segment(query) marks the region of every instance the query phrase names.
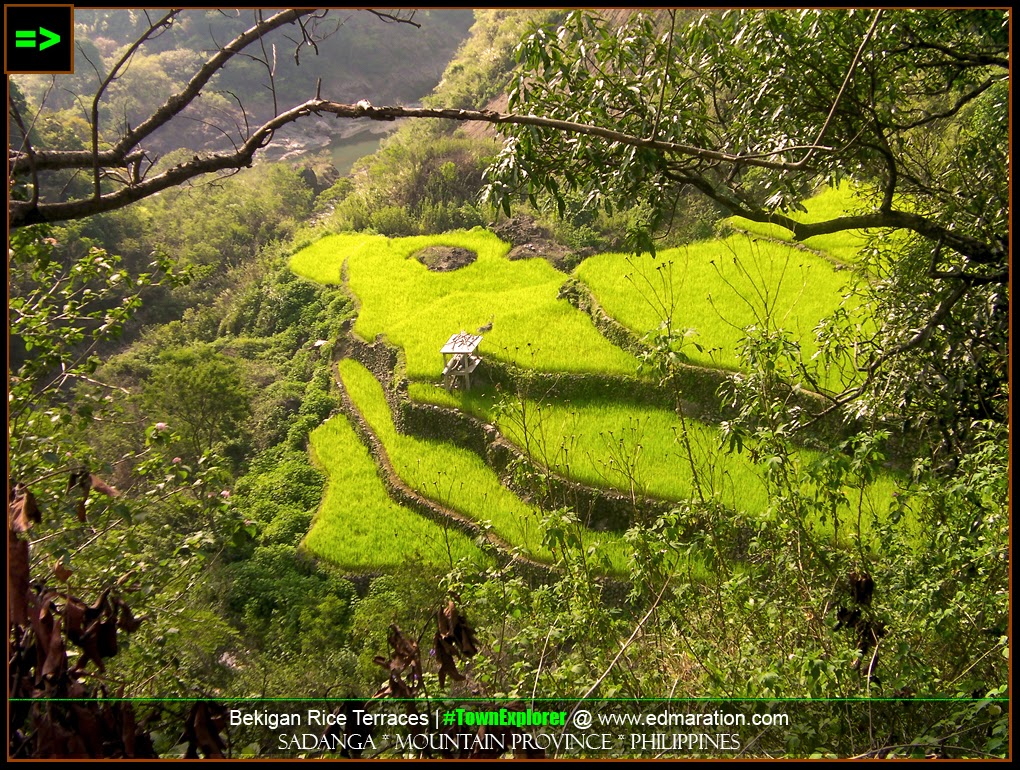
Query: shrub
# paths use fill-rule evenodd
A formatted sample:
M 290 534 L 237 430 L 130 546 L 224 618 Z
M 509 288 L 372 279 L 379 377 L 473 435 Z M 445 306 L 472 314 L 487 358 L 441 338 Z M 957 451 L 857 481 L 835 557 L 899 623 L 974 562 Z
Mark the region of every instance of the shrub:
M 372 212 L 371 217 L 371 227 L 381 234 L 393 237 L 413 235 L 417 233 L 417 227 L 406 211 L 402 206 L 385 206 Z

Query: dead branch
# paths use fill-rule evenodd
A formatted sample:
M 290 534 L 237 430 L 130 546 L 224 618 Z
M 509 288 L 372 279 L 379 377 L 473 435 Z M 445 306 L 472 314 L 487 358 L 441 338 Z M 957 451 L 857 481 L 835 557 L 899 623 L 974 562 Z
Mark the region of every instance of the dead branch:
M 640 137 L 604 127 L 530 115 L 517 115 L 492 111 L 394 106 L 373 106 L 367 103 L 347 104 L 318 99 L 312 99 L 277 116 L 256 130 L 235 152 L 200 156 L 130 189 L 120 189 L 92 200 L 46 203 L 10 202 L 10 227 L 72 219 L 122 207 L 200 174 L 250 166 L 256 151 L 268 144 L 277 129 L 308 115 L 330 113 L 342 118 L 392 121 L 401 118 L 454 120 L 463 122 L 478 121 L 496 124 L 528 125 L 601 138 L 609 142 L 656 149 L 669 158 L 704 160 L 778 170 L 798 170 L 800 163 L 761 159 L 662 140 Z M 689 173 L 673 174 L 676 181 L 691 185 L 735 214 L 757 222 L 776 224 L 790 231 L 795 240 L 801 241 L 814 236 L 850 230 L 879 229 L 907 229 L 933 241 L 939 240 L 976 264 L 998 264 L 1003 260 L 1003 244 L 990 244 L 961 232 L 950 230 L 937 222 L 913 212 L 891 209 L 809 223 L 800 222 L 779 212 L 761 210 L 734 198 L 702 176 Z M 38 150 L 36 161 L 39 168 L 76 168 L 84 161 L 80 153 L 44 153 Z M 173 98 L 158 112 L 167 114 Z M 127 158 L 120 157 L 117 164 L 122 165 Z M 151 117 L 143 126 L 153 123 Z

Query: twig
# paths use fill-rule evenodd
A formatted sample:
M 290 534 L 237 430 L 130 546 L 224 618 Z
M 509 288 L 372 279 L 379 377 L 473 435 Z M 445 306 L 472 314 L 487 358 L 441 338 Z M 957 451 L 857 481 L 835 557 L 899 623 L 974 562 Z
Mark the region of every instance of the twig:
M 533 704 L 535 698 L 540 677 L 548 644 L 553 628 L 552 626 L 551 626 L 545 639 L 542 652 L 540 656 L 538 668 L 536 672 L 534 685 L 531 699 Z
M 862 41 L 845 77 L 841 87 L 831 107 L 828 115 L 814 143 L 815 147 L 820 145 L 834 117 L 836 111 L 859 63 L 865 49 L 876 29 L 883 9 L 877 9 L 870 28 Z M 802 159 L 800 163 L 806 165 L 815 150 L 813 146 Z
M 620 650 L 606 669 L 582 697 L 578 701 L 571 712 L 571 717 L 577 711 L 583 701 L 587 699 L 602 683 L 616 665 L 624 653 L 633 642 L 647 621 L 656 610 L 671 580 L 671 575 L 664 582 L 656 598 L 646 614 L 637 624 L 628 640 L 622 645 Z

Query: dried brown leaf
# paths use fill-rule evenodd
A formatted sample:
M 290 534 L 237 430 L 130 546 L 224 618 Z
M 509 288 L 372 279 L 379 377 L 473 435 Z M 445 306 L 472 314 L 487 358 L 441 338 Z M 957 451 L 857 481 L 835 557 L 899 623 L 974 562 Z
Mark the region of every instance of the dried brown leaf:
M 399 663 L 402 669 L 416 662 L 418 658 L 418 651 L 417 644 L 414 640 L 408 639 L 396 625 L 391 625 L 388 640 L 390 645 L 393 650 L 393 660 Z
M 848 576 L 847 580 L 852 598 L 860 605 L 869 605 L 871 601 L 875 588 L 875 584 L 871 575 L 867 573 L 850 572 Z
M 77 488 L 83 488 L 86 494 L 91 483 L 91 474 L 87 471 L 82 470 L 70 472 L 67 485 L 67 492 L 70 493 Z
M 77 720 L 77 728 L 76 732 L 86 744 L 86 752 L 88 757 L 104 757 L 103 745 L 106 731 L 100 719 L 96 704 L 91 704 L 87 706 L 72 704 L 72 710 Z
M 81 669 L 91 660 L 101 672 L 105 670 L 103 659 L 114 655 L 118 652 L 117 635 L 117 608 L 110 600 L 110 589 L 106 588 L 92 606 L 86 606 L 76 600 L 69 600 L 65 607 L 65 613 L 74 623 L 73 630 L 69 628 L 68 638 L 82 649 L 83 654 L 77 665 L 77 669 Z M 79 604 L 84 608 L 82 613 Z
M 438 633 L 445 637 L 451 635 L 452 623 L 452 617 L 456 612 L 454 601 L 451 600 L 446 607 L 439 610 L 437 614 L 437 619 Z
M 466 677 L 458 671 L 454 657 L 456 651 L 453 645 L 444 640 L 437 630 L 434 640 L 434 647 L 436 658 L 440 664 L 440 668 L 438 674 L 440 687 L 445 687 L 446 678 L 448 674 L 454 681 L 464 681 Z
M 384 656 L 375 656 L 374 662 L 387 670 L 389 674 L 389 684 L 383 686 L 377 694 L 378 697 L 390 696 L 400 698 L 413 698 L 422 681 L 420 660 L 417 643 L 413 640 L 407 638 L 396 625 L 391 625 L 388 638 L 392 656 L 387 660 Z M 409 675 L 404 675 L 410 669 Z
M 147 730 L 139 727 L 131 704 L 126 703 L 122 705 L 121 718 L 121 731 L 124 748 L 124 756 L 128 758 L 151 759 L 158 758 L 152 739 Z M 123 696 L 123 691 L 118 695 Z
M 62 560 L 60 560 L 54 565 L 53 570 L 54 575 L 58 581 L 66 583 L 69 580 L 70 576 L 74 574 L 73 571 L 65 566 Z
M 77 643 L 80 638 L 85 626 L 87 607 L 83 602 L 75 597 L 69 597 L 64 608 L 65 627 L 67 631 L 68 637 L 72 642 Z
M 29 572 L 29 546 L 28 542 L 17 537 L 15 533 L 11 532 L 8 535 L 8 596 L 9 622 L 15 625 L 27 626 L 29 622 L 29 593 L 30 589 Z
M 76 664 L 75 671 L 83 670 L 89 661 L 94 662 L 100 672 L 105 672 L 105 667 L 100 650 L 100 646 L 95 623 L 84 632 L 76 643 L 82 649 L 82 654 Z
M 188 741 L 188 748 L 186 752 L 186 758 L 199 758 L 199 749 L 205 758 L 223 758 L 224 743 L 220 735 L 220 730 L 225 728 L 226 723 L 224 707 L 216 703 L 198 702 L 193 707 L 186 722 L 185 729 L 185 736 Z
M 88 607 L 88 618 L 90 621 L 112 612 L 112 606 L 110 603 L 109 598 L 112 588 L 105 588 L 92 606 Z
M 63 675 L 67 669 L 67 654 L 61 627 L 61 618 L 52 614 L 48 606 L 43 606 L 40 615 L 40 626 L 46 630 L 44 635 L 37 635 L 44 653 L 44 662 L 40 669 L 40 676 L 44 679 L 48 677 L 57 677 Z
M 456 608 L 455 603 L 451 600 L 444 609 L 439 611 L 437 621 L 440 635 L 448 642 L 452 643 L 464 657 L 470 657 L 477 653 L 477 641 L 472 627 Z
M 473 628 L 463 620 L 457 627 L 455 635 L 456 643 L 465 657 L 470 657 L 476 654 L 478 650 L 476 637 Z
M 143 618 L 135 618 L 127 604 L 121 600 L 117 601 L 120 609 L 118 623 L 118 627 L 124 631 L 131 632 L 136 631 L 143 621 Z
M 86 503 L 92 482 L 92 477 L 89 471 L 74 471 L 69 474 L 67 489 L 68 494 L 75 493 L 80 497 L 76 503 L 76 513 L 79 521 L 84 522 L 87 520 L 86 511 Z
M 24 483 L 17 483 L 10 489 L 8 514 L 9 529 L 13 532 L 26 532 L 36 523 L 41 522 L 41 514 L 34 496 Z
M 97 635 L 99 650 L 99 654 L 104 658 L 116 655 L 118 651 L 117 626 L 117 616 L 114 614 L 107 619 L 99 623 L 97 629 Z
M 109 497 L 115 498 L 120 496 L 120 491 L 106 482 L 95 474 L 91 474 L 90 479 L 91 487 L 96 490 L 96 491 Z
M 39 747 L 45 747 L 36 756 L 49 758 L 75 756 L 81 757 L 86 755 L 85 747 L 80 737 L 53 720 L 49 713 L 43 713 L 36 721 L 36 729 L 35 744 Z

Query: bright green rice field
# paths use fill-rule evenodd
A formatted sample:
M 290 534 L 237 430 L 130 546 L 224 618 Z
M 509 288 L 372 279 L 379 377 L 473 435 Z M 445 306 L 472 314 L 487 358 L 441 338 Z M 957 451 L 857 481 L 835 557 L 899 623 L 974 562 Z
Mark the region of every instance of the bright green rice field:
M 857 307 L 847 296 L 867 236 L 858 230 L 808 238 L 804 245 L 827 254 L 828 258 L 783 244 L 791 240 L 790 232 L 780 227 L 732 217 L 725 221 L 746 232 L 661 251 L 657 255 L 603 254 L 586 259 L 575 271 L 609 315 L 640 336 L 649 333 L 669 318 L 673 330 L 680 335 L 691 330 L 683 350 L 692 364 L 733 370 L 739 368 L 737 350 L 748 326 L 786 329 L 800 346 L 802 359 L 810 365 L 818 350 L 814 333 L 820 322 L 840 307 Z M 846 182 L 838 188 L 830 187 L 803 202 L 807 212 L 792 212 L 789 216 L 800 221 L 820 221 L 851 213 L 857 205 L 853 186 Z M 843 382 L 835 372 L 816 371 L 814 375 L 820 386 L 837 391 L 854 383 Z
M 428 440 L 397 433 L 380 384 L 367 369 L 354 360 L 341 361 L 339 367 L 344 386 L 372 430 L 385 447 L 395 471 L 405 483 L 423 495 L 480 523 L 489 522 L 496 535 L 519 548 L 527 555 L 539 561 L 551 562 L 554 556 L 543 544 L 542 512 L 524 502 L 503 485 L 494 471 L 475 453 L 441 441 Z M 628 551 L 620 533 L 596 532 L 579 527 L 578 532 L 586 547 L 595 546 L 609 561 L 612 572 L 625 573 Z
M 368 341 L 381 333 L 405 352 L 413 400 L 459 408 L 496 425 L 505 436 L 563 476 L 597 487 L 676 501 L 696 498 L 693 473 L 680 437 L 678 417 L 670 410 L 627 401 L 546 401 L 499 410 L 492 390 L 448 393 L 438 386 L 443 362 L 439 350 L 451 334 L 492 322 L 479 351 L 484 355 L 540 371 L 636 375 L 638 360 L 604 340 L 586 315 L 556 297 L 565 277 L 542 259 L 507 261 L 508 245 L 487 231 L 478 228 L 435 236 L 392 239 L 357 233 L 329 236 L 295 254 L 290 263 L 296 273 L 324 283 L 340 283 L 342 263 L 347 262 L 349 286 L 361 305 L 354 332 Z M 656 328 L 667 318 L 686 341 L 682 350 L 692 363 L 732 370 L 738 368 L 737 349 L 747 327 L 764 323 L 790 331 L 808 361 L 815 353 L 814 328 L 843 302 L 851 272 L 839 269 L 838 261 L 852 262 L 864 239 L 845 235 L 812 239 L 808 245 L 834 256 L 832 260 L 784 244 L 785 230 L 733 219 L 733 224 L 750 231 L 648 255 L 604 254 L 587 258 L 575 272 L 609 314 L 640 336 Z M 344 385 L 387 451 L 399 476 L 419 493 L 481 523 L 531 557 L 548 563 L 553 556 L 542 543 L 541 513 L 512 494 L 476 454 L 446 443 L 397 434 L 379 382 L 358 363 L 346 360 L 339 365 Z M 405 548 L 424 550 L 438 563 L 481 554 L 465 537 L 423 520 L 389 500 L 371 469 L 378 490 L 358 468 L 372 461 L 344 421 L 336 417 L 313 434 L 313 447 L 325 466 L 334 463 L 328 495 L 305 544 L 333 561 L 368 559 L 376 566 L 390 539 L 397 555 Z M 706 494 L 729 507 L 758 515 L 767 509 L 769 496 L 761 469 L 745 455 L 723 452 L 718 428 L 687 421 L 696 470 Z M 839 512 L 841 538 L 856 535 L 848 525 L 860 516 L 863 536 L 874 518 L 884 518 L 897 485 L 893 476 L 883 476 L 861 489 L 848 490 L 848 505 Z M 478 261 L 450 273 L 432 272 L 412 257 L 419 249 L 439 245 L 475 250 Z M 808 220 L 837 216 L 853 205 L 849 186 L 825 191 L 806 202 Z M 583 531 L 582 538 L 606 556 L 613 572 L 624 572 L 627 552 L 620 534 Z M 352 493 L 368 513 L 355 523 L 340 520 L 340 490 L 346 506 Z M 536 429 L 525 438 L 520 428 L 520 408 L 527 409 Z M 794 461 L 809 466 L 822 455 L 800 449 Z M 821 533 L 832 531 L 832 522 L 819 519 L 806 523 Z M 820 383 L 836 389 L 843 385 L 821 373 Z M 418 531 L 403 516 L 426 527 Z
M 529 441 L 534 457 L 557 473 L 587 485 L 675 501 L 697 499 L 694 477 L 681 437 L 679 420 L 674 411 L 631 402 L 577 401 L 570 403 L 548 398 L 543 403 L 527 402 L 532 434 Z M 768 490 L 760 467 L 752 462 L 746 453 L 728 453 L 722 448 L 719 428 L 688 419 L 688 435 L 703 494 L 735 510 L 760 515 L 768 506 Z M 426 384 L 411 383 L 409 393 L 413 400 L 461 409 L 497 426 L 503 435 L 519 446 L 523 446 L 521 410 L 496 410 L 496 395 L 490 391 L 452 392 Z M 884 519 L 898 485 L 894 476 L 882 475 L 861 489 L 847 490 L 849 506 L 838 512 L 843 521 L 855 516 L 859 505 L 867 514 L 862 520 L 862 532 L 869 532 L 871 518 Z M 806 467 L 818 461 L 823 454 L 802 448 L 794 454 L 795 461 Z M 822 532 L 831 532 L 831 526 L 818 520 L 807 522 Z
M 505 258 L 510 246 L 491 233 L 478 228 L 439 235 L 392 239 L 370 235 L 330 235 L 292 256 L 291 267 L 298 274 L 323 283 L 339 283 L 342 261 L 349 260 L 349 286 L 362 304 L 354 330 L 362 339 L 371 340 L 381 333 L 406 353 L 408 378 L 439 381 L 444 363 L 440 350 L 452 334 L 462 331 L 472 331 L 493 321 L 493 331 L 485 333 L 479 353 L 524 367 L 550 371 L 577 372 L 601 372 L 634 375 L 638 367 L 637 359 L 609 343 L 595 328 L 588 316 L 557 297 L 565 277 L 541 258 L 510 262 Z M 462 247 L 478 252 L 477 262 L 447 273 L 432 272 L 411 256 L 423 248 L 436 245 Z
M 484 569 L 492 561 L 465 534 L 453 528 L 444 527 L 397 504 L 388 496 L 369 453 L 343 414 L 331 418 L 310 434 L 311 447 L 317 463 L 329 477 L 326 493 L 303 544 L 309 551 L 342 567 L 356 572 L 398 568 L 413 560 L 448 569 L 463 559 Z
M 842 304 L 848 274 L 834 269 L 833 265 L 822 257 L 778 243 L 735 233 L 725 238 L 699 242 L 659 252 L 654 256 L 611 253 L 589 257 L 576 270 L 577 277 L 586 284 L 607 313 L 636 334 L 643 335 L 656 329 L 668 319 L 675 333 L 682 335 L 692 330 L 682 350 L 692 364 L 734 370 L 739 369 L 738 346 L 745 337 L 745 329 L 750 326 L 786 329 L 800 345 L 803 359 L 810 360 L 817 350 L 814 333 L 816 326 Z

